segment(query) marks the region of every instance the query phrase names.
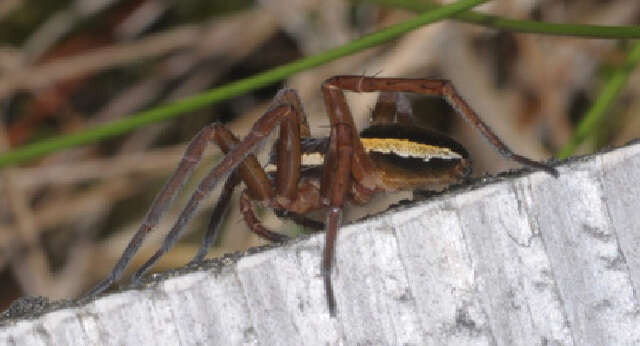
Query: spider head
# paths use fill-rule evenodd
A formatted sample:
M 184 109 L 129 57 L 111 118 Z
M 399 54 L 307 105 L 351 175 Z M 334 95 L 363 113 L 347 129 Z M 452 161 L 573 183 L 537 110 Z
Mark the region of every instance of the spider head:
M 386 190 L 408 190 L 422 188 L 431 190 L 436 189 L 441 189 L 466 177 L 471 172 L 471 164 L 468 153 L 464 147 L 449 137 L 430 130 L 414 126 L 409 126 L 398 124 L 371 125 L 359 134 L 363 145 L 379 172 L 381 187 Z

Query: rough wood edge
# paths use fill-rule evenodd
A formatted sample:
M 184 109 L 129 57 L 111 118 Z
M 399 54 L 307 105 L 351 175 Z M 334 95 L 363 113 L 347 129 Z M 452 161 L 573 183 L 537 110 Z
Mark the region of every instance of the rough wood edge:
M 566 161 L 557 166 L 562 174 L 557 180 L 539 172 L 519 171 L 477 181 L 415 205 L 403 206 L 342 228 L 339 241 L 335 279 L 339 312 L 337 319 L 328 317 L 319 271 L 320 250 L 323 243 L 322 234 L 297 239 L 281 246 L 268 246 L 153 277 L 144 288 L 132 288 L 102 297 L 81 306 L 69 301 L 50 303 L 38 298 L 22 299 L 0 318 L 0 344 L 45 344 L 49 345 L 100 344 L 371 344 L 560 344 L 565 345 L 640 344 L 640 307 L 636 293 L 640 279 L 640 144 L 636 143 L 611 151 Z

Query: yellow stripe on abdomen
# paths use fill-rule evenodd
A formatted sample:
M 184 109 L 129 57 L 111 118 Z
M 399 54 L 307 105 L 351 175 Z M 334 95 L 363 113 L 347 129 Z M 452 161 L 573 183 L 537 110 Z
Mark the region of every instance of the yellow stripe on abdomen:
M 449 159 L 454 160 L 463 158 L 460 154 L 448 148 L 437 146 L 418 143 L 405 139 L 381 138 L 361 138 L 361 141 L 364 147 L 367 152 L 372 151 L 387 154 L 394 154 L 403 157 L 421 158 L 425 161 L 429 161 L 433 158 L 440 159 Z

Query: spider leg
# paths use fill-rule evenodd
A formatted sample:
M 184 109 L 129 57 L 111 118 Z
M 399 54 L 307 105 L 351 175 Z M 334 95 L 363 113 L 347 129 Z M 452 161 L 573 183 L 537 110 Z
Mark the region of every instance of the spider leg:
M 157 261 L 162 256 L 173 246 L 183 232 L 186 225 L 193 215 L 202 200 L 207 195 L 213 190 L 219 181 L 223 179 L 228 175 L 250 155 L 256 151 L 266 138 L 281 122 L 295 113 L 290 105 L 279 105 L 271 108 L 256 122 L 247 136 L 239 143 L 232 148 L 228 153 L 202 180 L 195 191 L 190 198 L 186 206 L 180 214 L 176 222 L 164 240 L 162 245 L 153 256 L 138 269 L 132 278 L 132 282 L 137 282 Z M 225 128 L 220 124 L 214 124 L 220 128 Z
M 321 271 L 323 277 L 329 312 L 331 316 L 335 316 L 336 312 L 336 304 L 331 279 L 332 268 L 335 256 L 335 244 L 337 236 L 337 231 L 341 224 L 342 215 L 345 196 L 350 185 L 351 175 L 351 162 L 353 150 L 352 135 L 352 128 L 348 125 L 342 123 L 335 126 L 336 149 L 335 153 L 329 152 L 328 155 L 335 156 L 335 167 L 335 174 L 330 174 L 328 179 L 329 207 L 326 219 L 326 225 L 325 246 L 323 252 Z
M 209 249 L 215 242 L 219 234 L 218 231 L 228 209 L 232 194 L 236 186 L 240 183 L 239 174 L 235 173 L 228 177 L 227 179 L 210 218 L 209 224 L 198 252 L 191 261 L 190 264 L 196 263 L 202 261 L 207 254 Z
M 227 180 L 212 215 L 208 229 L 198 253 L 191 262 L 196 262 L 202 260 L 217 236 L 217 230 L 228 205 L 234 188 L 239 183 L 239 179 L 232 177 L 239 176 L 248 187 L 243 193 L 240 201 L 246 223 L 252 231 L 266 239 L 279 242 L 286 240 L 288 237 L 269 230 L 262 226 L 253 212 L 251 200 L 270 202 L 275 195 L 265 172 L 252 154 L 237 168 L 237 173 Z M 274 98 L 272 107 L 279 105 L 291 105 L 294 112 L 293 116 L 288 117 L 280 123 L 280 135 L 277 147 L 286 164 L 278 176 L 279 181 L 276 185 L 278 196 L 282 195 L 295 197 L 295 189 L 290 188 L 292 184 L 296 186 L 300 175 L 299 168 L 300 154 L 300 136 L 309 136 L 309 127 L 299 97 L 293 89 L 281 89 Z M 221 127 L 214 137 L 214 141 L 220 146 L 223 152 L 227 153 L 240 142 L 231 132 Z
M 372 192 L 376 189 L 378 179 L 375 166 L 367 154 L 361 142 L 352 116 L 343 92 L 340 87 L 333 83 L 334 77 L 324 82 L 322 86 L 323 97 L 330 123 L 332 129 L 323 171 L 321 190 L 321 195 L 325 197 L 324 203 L 328 205 L 327 192 L 328 183 L 332 180 L 330 176 L 334 173 L 337 167 L 336 163 L 331 161 L 336 159 L 337 148 L 336 135 L 336 129 L 340 124 L 345 125 L 351 128 L 351 133 L 353 154 L 351 166 L 354 179 L 363 189 Z
M 301 165 L 303 150 L 302 139 L 307 139 L 310 134 L 307 119 L 296 91 L 292 89 L 284 89 L 279 91 L 274 100 L 274 104 L 287 104 L 292 106 L 294 114 L 280 123 L 280 132 L 279 137 L 271 156 L 270 163 L 275 163 L 277 169 L 275 173 L 275 184 L 276 188 L 275 199 L 269 202 L 272 208 L 283 210 L 300 206 L 291 204 L 298 202 L 297 198 L 300 192 Z M 241 211 L 246 223 L 254 233 L 268 240 L 280 242 L 286 240 L 287 236 L 279 234 L 264 227 L 254 212 L 251 193 L 245 191 L 240 197 Z M 308 206 L 303 200 L 303 207 Z
M 247 187 L 246 193 L 253 199 L 264 201 L 270 201 L 273 197 L 274 193 L 269 179 L 254 155 L 249 155 L 245 161 L 239 165 L 234 174 L 228 178 L 224 186 L 211 216 L 208 228 L 203 240 L 203 242 L 196 256 L 192 259 L 191 264 L 202 260 L 217 237 L 218 233 L 218 229 L 229 204 L 234 189 L 242 179 Z M 240 142 L 229 130 L 222 126 L 218 126 L 217 131 L 213 137 L 213 141 L 220 147 L 222 151 L 226 154 L 236 145 Z
M 282 242 L 290 238 L 287 236 L 273 231 L 266 228 L 255 214 L 253 207 L 253 203 L 246 190 L 244 191 L 240 198 L 240 206 L 243 217 L 250 230 L 257 235 L 265 239 L 276 242 Z M 322 230 L 325 226 L 323 223 L 307 217 L 299 213 L 289 211 L 285 209 L 275 209 L 274 212 L 279 218 L 287 218 L 291 220 L 295 223 L 304 227 L 314 230 Z M 317 199 L 312 199 L 316 196 L 310 195 L 309 198 L 303 198 L 302 203 L 310 203 L 305 205 L 307 206 L 311 205 L 310 209 L 315 209 L 314 205 Z
M 255 151 L 264 140 L 281 121 L 292 114 L 292 108 L 288 105 L 279 105 L 271 108 L 255 123 L 251 131 L 242 142 L 232 148 L 229 153 L 218 163 L 200 183 L 183 210 L 163 244 L 162 248 L 133 276 L 138 279 L 162 254 L 172 247 L 203 198 L 214 189 L 218 182 L 227 176 L 251 154 Z M 89 298 L 105 290 L 121 277 L 125 268 L 137 251 L 148 234 L 158 222 L 183 184 L 189 177 L 200 160 L 205 147 L 223 127 L 219 124 L 213 124 L 206 127 L 197 134 L 189 145 L 176 171 L 156 197 L 144 221 L 132 238 L 124 252 L 108 276 L 87 293 L 84 298 Z
M 280 131 L 274 157 L 277 168 L 275 175 L 275 201 L 272 201 L 273 193 L 263 194 L 258 195 L 254 192 L 257 188 L 247 184 L 249 189 L 244 191 L 240 198 L 241 210 L 246 223 L 254 233 L 268 240 L 280 242 L 288 239 L 288 237 L 269 230 L 263 226 L 253 211 L 252 199 L 269 203 L 274 207 L 286 209 L 296 197 L 298 190 L 298 185 L 301 175 L 300 171 L 302 151 L 301 138 L 308 138 L 310 133 L 306 115 L 296 91 L 292 89 L 281 89 L 274 98 L 273 105 L 284 104 L 292 106 L 293 114 L 285 119 L 280 124 Z M 261 167 L 257 166 L 249 172 L 239 172 L 245 182 L 255 180 L 254 176 L 260 175 L 259 185 L 271 188 L 269 180 Z M 227 140 L 231 145 L 237 141 L 229 131 Z M 241 164 L 239 170 L 244 169 Z
M 273 210 L 276 216 L 290 219 L 295 223 L 314 230 L 321 230 L 325 228 L 323 223 L 307 217 L 304 214 L 308 212 L 322 208 L 321 200 L 317 184 L 319 180 L 319 174 L 314 170 L 305 170 L 300 173 L 304 177 L 298 184 L 296 199 L 292 201 L 287 209 L 276 206 Z M 259 236 L 268 240 L 280 242 L 290 238 L 272 231 L 263 226 L 261 222 L 255 214 L 252 200 L 246 190 L 240 197 L 241 211 L 245 220 L 251 231 Z M 269 174 L 270 179 L 273 173 Z
M 377 91 L 408 92 L 441 97 L 445 99 L 462 118 L 484 136 L 498 151 L 505 158 L 521 163 L 521 164 L 541 169 L 552 175 L 557 177 L 558 173 L 556 169 L 550 166 L 530 159 L 514 153 L 507 145 L 503 143 L 495 133 L 480 118 L 459 94 L 450 81 L 445 80 L 429 79 L 386 78 L 355 76 L 337 76 L 325 81 L 326 84 L 345 90 L 355 92 L 372 92 Z
M 276 204 L 281 207 L 286 209 L 296 197 L 298 188 L 298 183 L 301 176 L 301 165 L 302 155 L 301 138 L 310 136 L 309 128 L 307 123 L 307 119 L 296 91 L 292 89 L 284 89 L 279 91 L 275 98 L 275 102 L 293 105 L 294 115 L 281 122 L 279 138 L 276 144 L 277 156 L 277 160 L 276 164 L 277 168 L 275 181 L 276 187 Z
M 240 198 L 240 209 L 246 224 L 247 224 L 251 231 L 261 237 L 274 242 L 282 242 L 290 238 L 285 235 L 272 231 L 266 228 L 261 222 L 255 214 L 253 208 L 252 203 L 247 191 L 245 190 L 242 194 Z
M 374 110 L 372 113 L 372 118 L 369 125 L 379 125 L 400 123 L 406 125 L 413 125 L 413 119 L 412 108 L 409 100 L 404 93 L 384 91 L 379 94 Z
M 328 149 L 325 158 L 320 191 L 321 198 L 328 207 L 326 219 L 326 236 L 321 265 L 321 272 L 323 277 L 329 313 L 333 317 L 336 313 L 336 303 L 332 285 L 331 276 L 335 253 L 335 246 L 338 229 L 341 223 L 342 213 L 345 197 L 351 185 L 351 178 L 352 172 L 358 182 L 368 179 L 366 168 L 370 164 L 369 173 L 373 172 L 373 164 L 365 153 L 360 141 L 354 140 L 357 136 L 355 125 L 342 91 L 338 88 L 325 82 L 322 87 L 324 99 L 331 125 L 331 131 Z M 373 186 L 375 181 L 370 182 Z
M 219 124 L 213 139 L 227 155 L 218 166 L 222 166 L 227 157 L 238 157 L 243 154 L 242 159 L 234 165 L 219 173 L 214 172 L 216 168 L 203 180 L 183 211 L 178 220 L 165 239 L 161 247 L 133 276 L 132 281 L 138 281 L 153 264 L 173 246 L 183 231 L 186 224 L 197 207 L 200 201 L 215 185 L 214 181 L 227 174 L 239 164 L 251 153 L 278 124 L 280 125 L 280 135 L 278 141 L 278 154 L 282 161 L 278 164 L 276 201 L 286 207 L 287 203 L 295 197 L 297 185 L 300 175 L 300 162 L 301 158 L 300 135 L 309 136 L 309 127 L 297 93 L 291 89 L 282 89 L 276 96 L 269 110 L 256 123 L 247 137 L 239 144 L 234 135 Z M 247 160 L 238 167 L 238 173 L 248 188 L 248 195 L 254 199 L 266 201 L 272 201 L 273 191 L 264 171 L 256 159 Z M 257 140 L 239 151 L 237 150 L 249 142 L 252 136 Z M 271 232 L 272 238 L 282 240 L 284 236 L 276 237 L 276 232 Z M 285 113 L 281 113 L 283 109 L 287 109 Z M 212 178 L 212 182 L 206 181 Z
M 125 268 L 135 254 L 139 249 L 142 243 L 151 230 L 156 226 L 160 218 L 176 195 L 181 189 L 183 184 L 191 175 L 195 167 L 201 159 L 205 146 L 210 139 L 214 130 L 211 125 L 201 130 L 192 140 L 188 146 L 176 170 L 156 197 L 144 220 L 136 232 L 118 261 L 108 276 L 88 292 L 83 298 L 89 298 L 100 293 L 108 288 L 121 277 Z

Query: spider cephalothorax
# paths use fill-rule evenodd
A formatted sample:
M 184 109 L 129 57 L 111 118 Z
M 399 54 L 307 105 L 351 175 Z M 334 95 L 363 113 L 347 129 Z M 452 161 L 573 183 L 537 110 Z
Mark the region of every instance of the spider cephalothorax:
M 207 126 L 194 137 L 176 171 L 155 199 L 144 221 L 108 277 L 88 293 L 88 297 L 102 292 L 119 279 L 128 263 L 200 160 L 205 147 L 210 142 L 216 143 L 226 155 L 200 183 L 167 236 L 162 246 L 133 276 L 137 281 L 178 239 L 200 202 L 221 181 L 227 179 L 215 207 L 201 248 L 193 261 L 202 260 L 215 239 L 220 222 L 236 186 L 242 181 L 246 187 L 240 198 L 241 212 L 251 231 L 269 240 L 282 241 L 288 237 L 263 227 L 253 211 L 254 200 L 309 228 L 326 228 L 326 241 L 323 253 L 322 270 L 330 315 L 335 315 L 336 305 L 331 283 L 331 273 L 336 236 L 345 202 L 364 204 L 376 193 L 405 189 L 438 189 L 461 180 L 470 173 L 470 160 L 464 147 L 446 136 L 414 126 L 409 102 L 401 93 L 406 92 L 443 97 L 460 115 L 506 157 L 522 164 L 542 169 L 553 175 L 558 175 L 554 168 L 513 153 L 489 128 L 456 92 L 450 82 L 443 80 L 367 77 L 363 76 L 337 76 L 324 81 L 322 91 L 331 127 L 330 137 L 311 138 L 305 114 L 296 92 L 290 89 L 280 91 L 265 114 L 257 120 L 249 134 L 241 142 L 220 123 Z M 343 92 L 380 92 L 372 117 L 371 126 L 359 133 L 355 126 Z M 275 128 L 280 130 L 270 160 L 276 169 L 265 171 L 253 154 Z M 319 210 L 325 211 L 325 223 L 308 218 L 305 214 Z M 311 154 L 322 160 L 310 164 L 303 159 Z

